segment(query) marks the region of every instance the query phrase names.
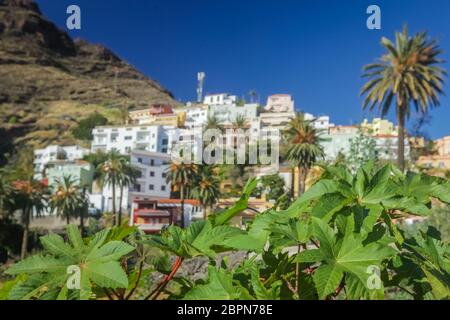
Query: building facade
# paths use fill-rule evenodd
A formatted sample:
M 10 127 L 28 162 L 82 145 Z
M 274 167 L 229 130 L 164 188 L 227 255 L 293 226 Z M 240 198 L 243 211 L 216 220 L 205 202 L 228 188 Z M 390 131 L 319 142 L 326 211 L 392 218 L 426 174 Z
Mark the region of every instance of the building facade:
M 419 157 L 417 164 L 423 167 L 431 169 L 432 168 L 437 169 L 443 171 L 450 170 L 450 136 L 447 136 L 440 139 L 434 140 L 434 149 L 436 154 L 432 155 L 424 156 Z
M 42 179 L 45 174 L 45 169 L 47 164 L 52 161 L 62 160 L 66 160 L 71 161 L 82 159 L 86 155 L 90 154 L 90 150 L 76 145 L 72 146 L 64 146 L 52 145 L 42 149 L 38 149 L 34 151 L 34 163 L 35 179 Z
M 81 160 L 56 160 L 48 163 L 47 175 L 49 187 L 56 188 L 58 181 L 62 181 L 64 177 L 70 177 L 76 184 L 82 188 L 86 188 L 86 191 L 90 192 L 92 186 L 94 174 L 95 169 L 91 163 Z
M 154 152 L 168 153 L 172 144 L 172 137 L 177 128 L 172 126 L 148 125 L 129 125 L 120 127 L 116 126 L 105 126 L 97 127 L 93 130 L 92 153 L 100 150 L 104 152 L 108 152 L 115 149 L 122 154 L 129 154 L 134 150 L 140 150 Z
M 143 197 L 170 198 L 171 190 L 171 184 L 167 180 L 168 169 L 169 169 L 171 158 L 169 154 L 140 151 L 136 150 L 131 153 L 131 164 L 140 171 L 140 175 L 136 182 L 137 183 L 130 187 L 129 193 L 130 201 L 137 197 Z
M 324 140 L 322 143 L 324 150 L 326 160 L 332 161 L 336 160 L 337 156 L 340 154 L 348 155 L 350 148 L 352 139 L 356 138 L 359 132 L 359 128 L 355 126 L 337 126 L 329 128 L 328 133 L 323 136 Z
M 378 118 L 374 118 L 371 123 L 366 119 L 365 118 L 361 124 L 361 129 L 372 135 L 376 136 L 377 135 L 398 135 L 398 130 L 396 126 L 390 121 L 385 119 Z
M 238 106 L 234 104 L 223 104 L 221 105 L 210 105 L 208 111 L 208 117 L 215 117 L 220 122 L 224 124 L 228 124 L 233 123 L 239 116 L 249 121 L 256 119 L 258 114 L 257 110 L 258 106 L 257 104 L 246 104 L 242 106 Z
M 173 224 L 180 226 L 184 225 L 186 227 L 190 225 L 193 221 L 204 219 L 204 212 L 198 201 L 189 199 L 184 201 L 184 223 L 182 223 L 181 204 L 181 199 L 162 199 L 140 198 L 136 198 L 133 202 L 131 211 L 130 224 L 138 226 L 140 229 L 149 234 L 158 233 L 164 228 Z
M 186 117 L 184 125 L 189 128 L 201 126 L 203 126 L 207 123 L 208 115 L 208 107 L 206 106 L 196 106 L 192 107 L 188 107 L 185 109 Z
M 205 96 L 203 102 L 204 104 L 209 106 L 216 105 L 235 105 L 237 102 L 237 96 L 228 94 L 226 93 L 222 93 L 218 94 L 209 94 Z
M 379 134 L 371 136 L 375 139 L 376 144 L 376 148 L 377 154 L 379 159 L 391 161 L 396 161 L 398 154 L 398 135 L 389 135 Z M 411 159 L 409 139 L 408 137 L 405 137 L 404 148 L 404 154 L 405 160 L 409 161 Z
M 267 102 L 265 108 L 266 111 L 279 113 L 280 112 L 284 113 L 288 112 L 289 113 L 293 113 L 295 109 L 294 102 L 291 95 L 287 94 L 276 94 L 268 97 Z

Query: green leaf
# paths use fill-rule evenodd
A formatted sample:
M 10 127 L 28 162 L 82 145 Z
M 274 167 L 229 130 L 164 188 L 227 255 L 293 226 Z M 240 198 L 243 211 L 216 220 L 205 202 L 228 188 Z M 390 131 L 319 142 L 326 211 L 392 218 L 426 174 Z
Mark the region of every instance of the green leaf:
M 310 249 L 312 250 L 307 250 L 300 252 L 297 256 L 296 261 L 302 263 L 313 263 L 323 261 L 326 257 L 323 253 L 323 251 L 318 249 Z
M 235 205 L 224 212 L 220 214 L 210 216 L 211 221 L 212 221 L 214 226 L 224 225 L 225 224 L 238 214 L 242 212 L 246 209 L 248 205 L 248 201 L 254 189 L 256 188 L 258 181 L 255 177 L 248 180 L 248 181 L 243 190 L 241 198 L 237 201 Z
M 136 248 L 124 242 L 120 241 L 110 241 L 98 249 L 91 252 L 87 257 L 86 261 L 105 262 L 111 260 L 117 260 L 127 254 L 131 252 Z
M 128 288 L 128 279 L 126 274 L 122 268 L 119 262 L 115 261 L 110 261 L 108 262 L 89 262 L 86 266 L 85 271 L 89 278 L 99 286 L 109 288 Z
M 317 268 L 313 276 L 314 282 L 316 285 L 317 291 L 320 299 L 324 299 L 330 294 L 334 292 L 338 287 L 343 279 L 344 273 L 341 267 L 335 264 L 327 264 L 321 266 Z
M 76 255 L 74 251 L 70 245 L 64 242 L 64 239 L 60 236 L 53 233 L 48 234 L 48 235 L 40 237 L 41 243 L 45 250 L 52 254 L 56 256 L 68 258 L 72 260 L 76 260 Z
M 422 269 L 426 276 L 427 280 L 430 285 L 432 289 L 432 293 L 435 299 L 439 300 L 448 299 L 450 298 L 450 289 L 448 285 L 443 281 L 442 281 L 436 276 L 434 272 L 430 271 L 426 268 L 422 268 Z
M 208 266 L 208 282 L 205 284 L 196 286 L 187 293 L 183 299 L 186 300 L 235 300 L 240 298 L 242 294 L 242 289 L 233 285 L 232 273 L 222 269 L 218 270 L 211 266 Z
M 65 272 L 67 267 L 67 262 L 60 259 L 56 259 L 51 257 L 45 257 L 41 255 L 35 255 L 18 262 L 5 271 L 6 274 L 15 275 L 23 273 L 32 274 L 36 273 L 49 272 Z
M 77 226 L 73 225 L 68 225 L 67 228 L 67 234 L 69 239 L 72 244 L 72 245 L 76 251 L 81 253 L 83 251 L 84 247 L 84 243 Z

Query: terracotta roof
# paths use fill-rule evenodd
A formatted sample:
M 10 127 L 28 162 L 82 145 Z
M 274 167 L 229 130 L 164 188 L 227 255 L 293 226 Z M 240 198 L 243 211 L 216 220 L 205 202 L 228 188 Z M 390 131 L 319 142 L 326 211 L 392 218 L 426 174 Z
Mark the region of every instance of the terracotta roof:
M 397 138 L 399 137 L 395 135 L 383 134 L 376 134 L 378 135 L 373 135 L 373 137 L 378 138 Z
M 134 198 L 133 202 L 138 203 L 148 203 L 167 204 L 181 204 L 181 199 L 174 199 L 160 198 L 156 198 L 138 199 Z M 184 203 L 189 205 L 198 206 L 200 205 L 200 201 L 191 199 L 186 199 L 185 198 Z
M 160 204 L 181 204 L 181 199 L 160 199 L 156 201 Z M 186 203 L 184 204 L 189 204 L 195 206 L 199 206 L 200 204 L 201 203 L 197 200 L 187 199 L 183 201 Z

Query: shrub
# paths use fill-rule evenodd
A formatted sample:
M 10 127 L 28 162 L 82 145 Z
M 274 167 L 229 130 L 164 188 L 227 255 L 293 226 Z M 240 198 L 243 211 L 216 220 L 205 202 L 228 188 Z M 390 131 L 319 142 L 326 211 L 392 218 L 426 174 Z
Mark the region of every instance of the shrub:
M 81 120 L 76 128 L 74 128 L 72 132 L 75 138 L 81 140 L 93 140 L 92 131 L 96 126 L 106 125 L 108 122 L 107 118 L 98 113 L 94 113 L 88 117 Z
M 72 227 L 67 231 L 72 246 L 52 235 L 41 238 L 47 254 L 31 257 L 11 267 L 6 273 L 26 277 L 10 287 L 9 298 L 95 298 L 100 291 L 111 299 L 130 299 L 145 278 L 155 270 L 165 275 L 156 285 L 150 285 L 140 297 L 147 299 L 261 299 L 309 300 L 314 299 L 385 299 L 386 293 L 403 292 L 413 299 L 450 299 L 450 247 L 441 241 L 440 233 L 433 226 L 412 236 L 408 236 L 397 227 L 396 221 L 413 215 L 428 216 L 435 200 L 450 204 L 450 184 L 447 180 L 416 173 L 403 174 L 390 164 L 377 171 L 371 161 L 354 174 L 341 166 L 328 167 L 320 179 L 287 209 L 280 211 L 272 209 L 257 215 L 246 232 L 229 225 L 231 220 L 247 208 L 248 200 L 258 182 L 254 179 L 249 180 L 239 201 L 226 211 L 210 216 L 208 220 L 195 222 L 185 229 L 172 225 L 158 235 L 136 237 L 127 229 L 104 230 L 89 239 L 81 239 Z M 103 276 L 97 279 L 94 273 L 86 275 L 85 288 L 68 295 L 64 286 L 68 276 L 63 271 L 69 261 L 73 263 L 111 263 L 111 268 L 96 269 Z M 175 275 L 184 262 L 197 257 L 206 257 L 210 260 L 207 278 L 195 282 Z M 214 259 L 219 252 L 245 251 L 249 258 L 231 270 L 225 258 L 219 265 Z M 167 256 L 161 255 L 148 257 L 145 253 L 156 248 L 175 257 L 171 267 Z M 173 292 L 168 284 L 177 281 L 179 291 Z M 128 236 L 127 244 L 122 242 Z

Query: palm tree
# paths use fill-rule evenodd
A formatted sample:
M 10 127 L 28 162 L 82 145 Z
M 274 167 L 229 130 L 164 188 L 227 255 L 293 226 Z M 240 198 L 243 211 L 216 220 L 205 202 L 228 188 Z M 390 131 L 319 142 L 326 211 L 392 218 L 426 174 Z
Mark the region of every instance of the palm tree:
M 112 204 L 113 216 L 117 218 L 115 218 L 115 223 L 118 224 L 118 219 L 116 216 L 117 212 L 116 207 L 116 188 L 120 186 L 121 180 L 125 172 L 125 165 L 126 159 L 115 148 L 107 153 L 107 160 L 99 165 L 99 170 L 101 175 L 100 179 L 102 182 L 102 184 L 111 187 L 112 191 Z
M 167 180 L 168 183 L 171 183 L 173 189 L 180 191 L 181 207 L 181 224 L 184 228 L 184 206 L 185 198 L 186 194 L 189 194 L 186 189 L 191 186 L 198 172 L 198 166 L 194 164 L 187 164 L 182 162 L 180 163 L 172 163 L 168 169 Z
M 207 210 L 213 207 L 213 206 L 218 200 L 220 196 L 220 181 L 218 178 L 218 168 L 213 166 L 203 165 L 199 167 L 198 174 L 196 177 L 195 184 L 191 191 L 191 198 L 198 200 L 204 209 L 205 215 L 205 220 L 207 215 Z
M 81 216 L 84 215 L 83 210 L 85 210 L 86 204 L 88 203 L 88 199 L 84 190 L 77 185 L 77 181 L 69 175 L 56 180 L 56 192 L 51 196 L 50 201 L 50 208 L 52 212 L 55 212 L 57 216 L 65 218 L 68 226 L 72 217 L 74 218 L 80 215 L 80 221 L 84 221 Z
M 207 121 L 205 128 L 205 130 L 213 129 L 217 129 L 221 131 L 222 133 L 224 130 L 224 128 L 222 124 L 219 120 L 218 118 L 213 115 L 212 116 L 208 116 Z
M 131 185 L 136 183 L 136 181 L 140 174 L 140 171 L 129 163 L 129 161 L 127 161 L 123 163 L 122 173 L 119 176 L 118 183 L 120 188 L 119 205 L 117 224 L 120 225 L 122 224 L 122 207 L 123 195 L 125 187 L 127 187 L 127 188 Z
M 247 127 L 247 121 L 245 117 L 243 115 L 239 114 L 235 117 L 235 118 L 232 124 L 235 130 L 236 129 L 243 129 Z
M 306 120 L 303 113 L 297 113 L 295 117 L 290 121 L 284 133 L 287 144 L 287 150 L 286 157 L 289 162 L 297 167 L 299 171 L 298 188 L 299 196 L 304 193 L 306 180 L 309 170 L 317 160 L 324 157 L 324 153 L 323 148 L 320 143 L 325 140 L 321 136 L 321 131 L 314 128 L 311 121 Z
M 12 184 L 12 191 L 11 195 L 14 200 L 14 204 L 11 210 L 21 210 L 21 215 L 22 225 L 24 229 L 21 250 L 21 259 L 26 258 L 28 243 L 29 225 L 33 215 L 39 216 L 45 207 L 48 193 L 48 190 L 46 186 L 40 182 L 33 179 L 32 177 L 27 180 L 17 181 Z
M 395 44 L 389 40 L 383 37 L 381 42 L 388 52 L 376 63 L 365 66 L 363 76 L 371 79 L 362 87 L 361 95 L 366 95 L 363 108 L 371 110 L 378 106 L 382 116 L 386 115 L 390 109 L 392 104 L 395 103 L 398 123 L 398 152 L 397 159 L 399 168 L 404 172 L 405 164 L 404 155 L 405 121 L 410 115 L 410 104 L 413 103 L 417 112 L 427 113 L 428 109 L 439 105 L 439 95 L 444 93 L 442 89 L 446 71 L 437 65 L 443 62 L 438 57 L 442 52 L 435 40 L 430 40 L 426 33 L 419 33 L 410 37 L 406 25 L 402 33 L 397 31 Z

